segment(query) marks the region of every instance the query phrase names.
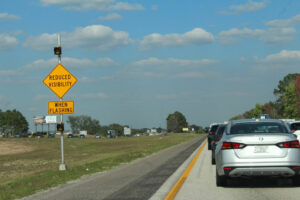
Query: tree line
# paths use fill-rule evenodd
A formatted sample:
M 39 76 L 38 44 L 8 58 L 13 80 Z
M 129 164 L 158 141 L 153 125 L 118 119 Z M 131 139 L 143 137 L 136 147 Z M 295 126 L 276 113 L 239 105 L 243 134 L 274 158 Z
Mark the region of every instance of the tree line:
M 23 133 L 28 131 L 28 123 L 26 119 L 22 114 L 22 113 L 16 110 L 16 109 L 4 111 L 3 112 L 0 108 L 0 133 L 1 133 L 5 136 L 12 135 L 16 133 L 22 132 Z
M 279 81 L 277 88 L 274 89 L 273 93 L 277 99 L 273 103 L 273 100 L 262 105 L 257 103 L 254 108 L 247 111 L 242 114 L 237 115 L 231 118 L 230 120 L 250 118 L 258 118 L 260 114 L 264 113 L 265 114 L 269 114 L 270 118 L 279 119 L 300 119 L 300 73 L 287 74 L 283 79 Z

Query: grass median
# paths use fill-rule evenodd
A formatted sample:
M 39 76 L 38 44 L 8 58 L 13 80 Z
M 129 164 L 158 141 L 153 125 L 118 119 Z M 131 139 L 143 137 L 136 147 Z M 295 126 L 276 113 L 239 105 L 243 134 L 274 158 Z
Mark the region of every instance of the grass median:
M 61 156 L 60 151 L 60 141 L 59 137 L 55 138 L 0 138 L 0 200 L 5 200 L 14 199 L 30 195 L 38 191 L 64 183 L 71 180 L 77 179 L 84 175 L 90 174 L 103 171 L 108 170 L 123 163 L 127 163 L 138 158 L 144 157 L 153 153 L 169 147 L 195 138 L 201 136 L 197 134 L 168 134 L 161 136 L 145 136 L 126 138 L 107 139 L 105 138 L 97 139 L 93 137 L 83 139 L 77 138 L 65 138 L 64 142 L 65 160 L 67 167 L 67 171 L 59 171 L 58 167 L 60 163 Z

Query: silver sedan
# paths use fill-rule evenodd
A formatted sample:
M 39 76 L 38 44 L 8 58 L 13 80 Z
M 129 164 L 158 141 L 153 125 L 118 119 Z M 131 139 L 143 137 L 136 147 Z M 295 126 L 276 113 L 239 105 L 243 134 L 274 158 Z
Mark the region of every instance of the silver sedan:
M 266 119 L 262 120 L 258 119 L 249 119 L 245 120 L 237 120 L 229 122 L 221 140 L 218 144 L 215 151 L 216 167 L 216 182 L 217 186 L 227 186 L 227 180 L 234 177 L 251 177 L 260 176 L 293 178 L 294 184 L 300 186 L 300 147 L 299 142 L 284 122 L 280 120 Z

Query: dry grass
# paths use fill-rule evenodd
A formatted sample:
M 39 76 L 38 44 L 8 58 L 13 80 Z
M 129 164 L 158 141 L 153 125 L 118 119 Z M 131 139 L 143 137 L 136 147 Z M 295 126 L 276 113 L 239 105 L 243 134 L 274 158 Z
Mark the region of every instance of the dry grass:
M 17 143 L 19 142 L 7 141 L 0 141 L 0 156 L 3 155 L 7 155 L 23 153 L 34 151 L 34 148 L 31 146 L 23 144 Z
M 68 169 L 65 173 L 58 172 L 58 167 L 61 161 L 60 146 L 60 138 L 0 138 L 0 199 L 11 199 L 31 194 L 35 191 L 66 182 L 66 181 L 78 178 L 83 175 L 109 169 L 114 166 L 124 163 L 129 162 L 134 159 L 145 156 L 171 146 L 200 136 L 193 134 L 168 134 L 167 136 L 135 137 L 130 138 L 104 139 L 87 138 L 83 139 L 77 138 L 65 138 L 64 142 L 65 148 L 65 159 Z M 84 170 L 88 167 L 89 171 Z

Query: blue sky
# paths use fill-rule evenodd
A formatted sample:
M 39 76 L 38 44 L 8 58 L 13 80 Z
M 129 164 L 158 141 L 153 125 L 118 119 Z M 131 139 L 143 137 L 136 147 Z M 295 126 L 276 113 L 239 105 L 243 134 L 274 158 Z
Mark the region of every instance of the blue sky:
M 230 0 L 226 1 L 208 0 L 201 1 L 195 0 L 136 1 L 108 0 L 12 0 L 0 2 L 0 83 L 0 106 L 1 110 L 12 109 L 21 110 L 33 129 L 33 116 L 47 115 L 48 101 L 55 101 L 59 99 L 41 82 L 57 64 L 57 59 L 53 54 L 53 48 L 57 43 L 57 33 L 61 34 L 63 52 L 62 63 L 78 80 L 74 87 L 64 96 L 64 100 L 75 100 L 75 115 L 88 115 L 99 120 L 101 125 L 116 123 L 129 125 L 136 128 L 166 126 L 166 116 L 178 110 L 185 115 L 189 123 L 206 126 L 213 122 L 221 122 L 252 108 L 257 103 L 263 104 L 274 99 L 273 92 L 279 81 L 289 73 L 299 73 L 300 50 L 299 46 L 300 16 L 299 10 L 300 2 L 295 0 L 284 1 L 266 0 Z

